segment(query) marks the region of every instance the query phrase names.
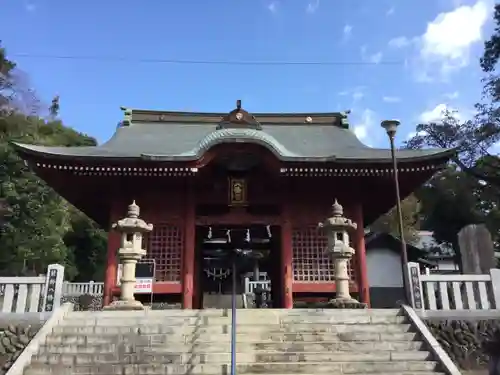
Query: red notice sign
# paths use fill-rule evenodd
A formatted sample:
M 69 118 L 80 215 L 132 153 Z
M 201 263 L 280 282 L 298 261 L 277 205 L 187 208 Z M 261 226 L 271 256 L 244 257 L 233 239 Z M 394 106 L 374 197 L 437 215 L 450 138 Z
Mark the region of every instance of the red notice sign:
M 141 294 L 141 293 L 145 294 L 149 294 L 153 292 L 153 279 L 151 278 L 137 278 L 136 280 L 135 291 L 133 291 L 137 294 Z

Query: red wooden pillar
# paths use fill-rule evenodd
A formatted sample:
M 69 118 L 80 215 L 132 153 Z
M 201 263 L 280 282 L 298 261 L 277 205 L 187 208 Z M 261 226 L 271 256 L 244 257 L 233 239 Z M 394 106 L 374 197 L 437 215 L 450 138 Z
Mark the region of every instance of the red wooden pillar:
M 112 301 L 112 289 L 116 286 L 117 268 L 117 258 L 116 254 L 120 245 L 120 234 L 114 231 L 110 228 L 108 233 L 107 254 L 107 258 L 104 282 L 103 299 L 103 306 L 108 306 Z
M 292 232 L 292 226 L 288 204 L 290 204 L 287 201 L 283 206 L 282 214 L 281 237 L 282 244 L 281 245 L 282 277 L 283 282 L 282 299 L 282 307 L 288 309 L 293 308 L 293 274 L 292 263 L 293 255 Z
M 182 304 L 184 309 L 193 309 L 194 270 L 195 254 L 195 204 L 193 191 L 193 187 L 190 180 L 187 182 L 186 197 L 185 224 L 184 233 L 185 238 L 184 241 L 183 267 L 182 288 Z
M 357 228 L 354 233 L 353 242 L 356 253 L 358 268 L 357 272 L 359 289 L 360 302 L 367 303 L 370 307 L 370 301 L 369 286 L 367 268 L 366 256 L 364 225 L 362 206 L 360 203 L 356 203 L 353 208 L 353 216 L 352 220 L 357 224 Z

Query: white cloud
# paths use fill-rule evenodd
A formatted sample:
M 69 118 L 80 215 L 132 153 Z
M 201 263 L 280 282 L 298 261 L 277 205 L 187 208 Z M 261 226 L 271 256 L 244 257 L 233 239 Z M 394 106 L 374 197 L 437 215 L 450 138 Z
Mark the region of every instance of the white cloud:
M 320 1 L 321 0 L 313 0 L 308 3 L 306 10 L 306 12 L 312 14 L 316 12 L 319 7 Z
M 368 54 L 366 45 L 364 45 L 360 47 L 360 53 L 363 61 L 369 62 L 370 63 L 377 64 L 381 62 L 383 55 L 384 54 L 380 51 L 375 53 L 369 54 Z
M 410 45 L 411 44 L 411 40 L 404 36 L 400 36 L 392 39 L 388 42 L 389 47 L 396 48 L 402 48 Z
M 383 55 L 380 51 L 376 53 L 371 55 L 368 57 L 368 61 L 375 64 L 379 64 L 381 62 Z
M 444 95 L 447 99 L 451 100 L 455 99 L 459 97 L 459 92 L 457 91 L 453 91 L 455 92 L 452 92 L 444 94 Z
M 365 97 L 365 87 L 361 86 L 357 86 L 359 87 L 353 87 L 355 88 L 345 90 L 338 93 L 339 96 L 350 96 L 353 102 L 357 102 Z
M 446 104 L 442 103 L 437 105 L 432 109 L 422 112 L 419 117 L 419 121 L 423 123 L 438 122 L 444 120 L 444 113 L 447 111 L 453 112 L 454 116 L 459 120 L 463 119 L 459 112 L 454 108 L 452 108 Z
M 420 48 L 419 53 L 421 60 L 427 64 L 427 70 L 430 71 L 436 63 L 439 66 L 441 75 L 446 77 L 450 72 L 455 71 L 468 65 L 470 60 L 470 52 L 473 45 L 483 40 L 483 29 L 488 20 L 493 7 L 488 0 L 477 0 L 475 4 L 471 5 L 462 5 L 457 7 L 452 11 L 439 14 L 433 21 L 428 23 L 426 31 L 419 39 Z
M 438 121 L 443 119 L 443 115 L 444 111 L 448 110 L 448 106 L 445 104 L 438 104 L 435 108 L 422 112 L 419 117 L 419 121 L 425 123 Z
M 365 140 L 366 139 L 368 135 L 367 131 L 367 127 L 364 125 L 358 125 L 354 127 L 354 133 L 358 139 L 363 140 Z
M 390 7 L 386 13 L 387 16 L 390 16 L 394 14 L 395 13 L 395 9 L 396 8 L 392 7 L 391 8 Z
M 350 37 L 352 33 L 352 26 L 348 24 L 346 24 L 343 29 L 344 38 L 346 39 Z
M 360 121 L 353 127 L 353 131 L 356 136 L 362 141 L 368 144 L 368 140 L 372 141 L 373 137 L 370 136 L 372 129 L 375 125 L 375 119 L 376 115 L 375 112 L 367 108 L 362 112 Z
M 392 96 L 384 96 L 383 99 L 384 102 L 389 103 L 396 103 L 401 102 L 401 98 L 400 97 Z
M 363 92 L 361 91 L 355 91 L 352 93 L 352 97 L 354 101 L 356 101 L 360 100 L 365 96 Z
M 499 141 L 495 143 L 494 143 L 491 148 L 491 153 L 494 154 L 498 155 L 499 152 L 500 154 L 500 141 Z
M 269 3 L 267 7 L 270 12 L 275 13 L 278 11 L 278 5 L 279 5 L 278 1 L 273 1 Z

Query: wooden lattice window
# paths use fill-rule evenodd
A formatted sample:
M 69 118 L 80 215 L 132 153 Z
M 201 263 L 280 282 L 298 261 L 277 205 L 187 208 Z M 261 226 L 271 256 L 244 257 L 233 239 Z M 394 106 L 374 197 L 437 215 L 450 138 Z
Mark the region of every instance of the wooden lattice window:
M 293 256 L 292 261 L 294 281 L 303 282 L 332 282 L 335 278 L 333 261 L 326 252 L 327 244 L 327 237 L 316 227 L 308 227 L 306 228 L 294 228 L 292 235 L 292 240 Z M 353 281 L 357 278 L 353 270 L 353 263 L 355 259 L 350 262 L 348 269 L 349 275 Z
M 184 244 L 183 232 L 181 228 L 168 224 L 156 224 L 152 232 L 148 235 L 147 242 L 147 257 L 156 260 L 156 281 L 173 282 L 181 282 L 182 255 Z

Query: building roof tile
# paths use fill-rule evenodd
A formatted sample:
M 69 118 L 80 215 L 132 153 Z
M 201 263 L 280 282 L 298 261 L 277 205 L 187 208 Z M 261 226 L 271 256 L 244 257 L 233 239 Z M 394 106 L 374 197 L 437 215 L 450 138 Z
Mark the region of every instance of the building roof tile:
M 242 127 L 218 128 L 215 121 L 218 117 L 214 114 L 210 116 L 206 114 L 179 114 L 175 116 L 171 111 L 167 116 L 162 117 L 160 121 L 139 121 L 132 119 L 127 126 L 119 126 L 111 139 L 102 145 L 91 147 L 50 147 L 21 144 L 14 144 L 21 153 L 28 153 L 51 158 L 112 159 L 134 159 L 166 161 L 187 161 L 199 159 L 205 151 L 216 145 L 223 143 L 244 142 L 258 144 L 268 149 L 279 159 L 285 161 L 304 161 L 371 162 L 389 162 L 391 158 L 390 150 L 374 148 L 364 145 L 348 127 L 338 120 L 341 114 L 312 114 L 306 121 L 296 122 L 301 116 L 294 114 L 284 114 L 280 116 L 272 114 L 261 114 L 258 118 L 262 130 Z M 454 151 L 444 149 L 428 149 L 424 150 L 399 150 L 397 156 L 400 161 L 422 161 L 445 157 Z M 290 123 L 284 123 L 276 119 L 286 118 Z M 142 111 L 139 118 L 148 119 Z

